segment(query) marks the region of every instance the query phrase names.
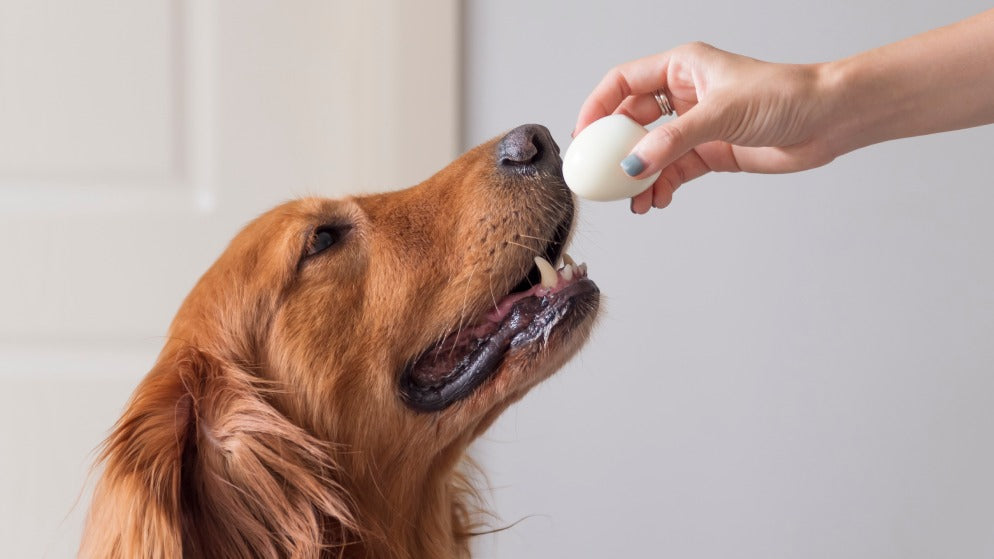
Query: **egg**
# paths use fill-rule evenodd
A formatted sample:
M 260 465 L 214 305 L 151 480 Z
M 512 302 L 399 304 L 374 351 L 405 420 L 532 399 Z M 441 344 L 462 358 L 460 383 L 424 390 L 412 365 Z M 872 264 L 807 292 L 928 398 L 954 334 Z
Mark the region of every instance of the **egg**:
M 563 156 L 563 173 L 565 181 L 569 188 L 580 197 L 598 201 L 610 201 L 630 198 L 649 188 L 659 175 L 659 172 L 638 181 L 625 173 L 619 164 L 648 131 L 638 123 L 625 115 L 617 114 L 601 118 L 587 126 L 575 137 Z

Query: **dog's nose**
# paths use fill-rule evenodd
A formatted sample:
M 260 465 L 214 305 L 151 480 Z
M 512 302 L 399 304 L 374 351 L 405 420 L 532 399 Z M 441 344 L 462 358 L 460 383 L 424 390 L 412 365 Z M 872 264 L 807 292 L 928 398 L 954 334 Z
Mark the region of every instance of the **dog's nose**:
M 562 162 L 559 155 L 559 149 L 547 127 L 536 124 L 528 124 L 517 127 L 506 134 L 497 144 L 497 164 L 500 169 L 506 171 L 539 170 L 557 170 L 561 169 Z

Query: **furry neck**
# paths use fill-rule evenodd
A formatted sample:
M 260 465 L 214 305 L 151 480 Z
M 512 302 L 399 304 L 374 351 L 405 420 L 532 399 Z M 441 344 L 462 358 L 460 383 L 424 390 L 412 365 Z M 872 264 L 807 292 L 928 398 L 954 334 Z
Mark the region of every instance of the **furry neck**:
M 475 518 L 481 509 L 478 495 L 467 472 L 475 469 L 475 465 L 463 457 L 460 449 L 456 458 L 442 457 L 429 467 L 415 468 L 401 462 L 390 471 L 382 471 L 367 464 L 364 468 L 352 470 L 354 479 L 349 485 L 349 492 L 355 507 L 356 523 L 361 531 L 358 542 L 347 548 L 346 557 L 395 558 L 401 559 L 430 558 L 444 559 L 469 557 L 469 539 L 477 524 Z

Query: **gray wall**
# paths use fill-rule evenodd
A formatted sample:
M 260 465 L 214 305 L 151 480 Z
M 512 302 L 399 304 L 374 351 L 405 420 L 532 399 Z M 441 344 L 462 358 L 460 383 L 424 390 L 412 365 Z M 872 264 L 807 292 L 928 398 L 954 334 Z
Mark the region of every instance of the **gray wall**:
M 965 558 L 994 557 L 994 227 L 989 219 L 994 210 L 994 127 L 874 145 L 814 171 L 784 176 L 711 175 L 682 187 L 670 208 L 639 217 L 630 214 L 626 203 L 584 203 L 572 254 L 586 262 L 605 295 L 604 314 L 590 344 L 573 362 L 508 412 L 475 451 L 489 469 L 495 507 L 505 523 L 525 519 L 510 530 L 480 539 L 482 557 L 879 558 Z M 984 1 L 854 0 L 815 3 L 782 0 L 670 2 L 631 0 L 594 2 L 468 1 L 465 11 L 465 146 L 473 145 L 520 123 L 546 123 L 565 150 L 581 102 L 606 70 L 618 63 L 697 39 L 768 61 L 807 62 L 837 58 L 968 16 L 989 7 Z

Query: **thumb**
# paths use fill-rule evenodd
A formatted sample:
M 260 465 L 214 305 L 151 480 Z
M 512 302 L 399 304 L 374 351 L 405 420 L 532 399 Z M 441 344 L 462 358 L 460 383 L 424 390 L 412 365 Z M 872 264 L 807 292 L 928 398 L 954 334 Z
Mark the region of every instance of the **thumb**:
M 717 113 L 705 104 L 697 104 L 679 117 L 663 124 L 651 131 L 637 143 L 628 156 L 620 164 L 625 173 L 636 178 L 644 178 L 657 172 L 700 144 L 718 139 L 721 127 Z

